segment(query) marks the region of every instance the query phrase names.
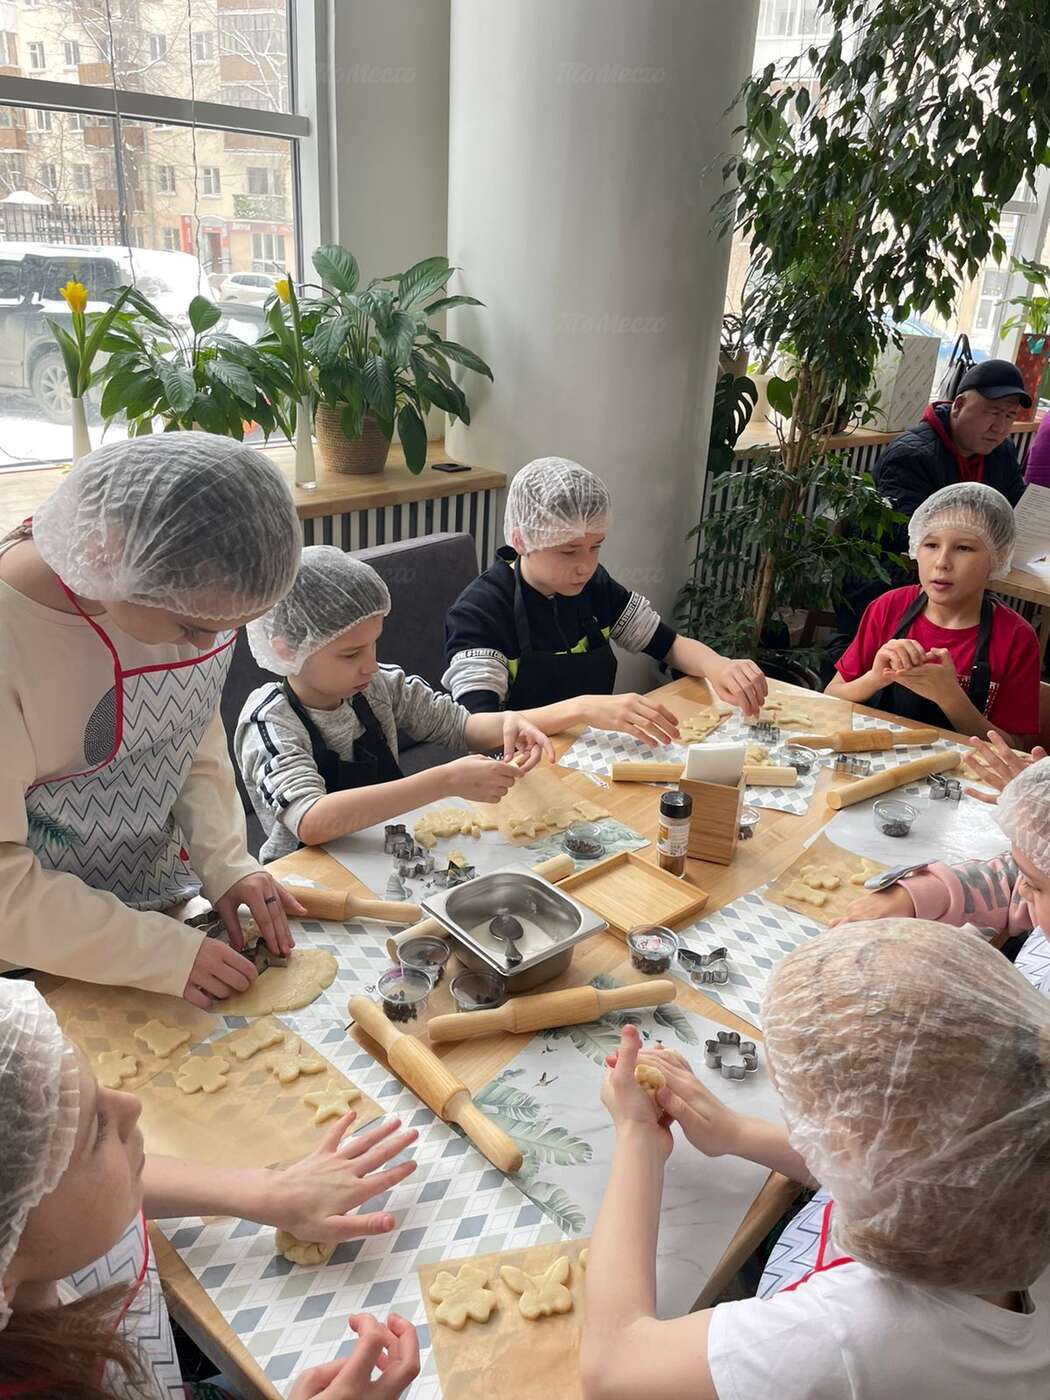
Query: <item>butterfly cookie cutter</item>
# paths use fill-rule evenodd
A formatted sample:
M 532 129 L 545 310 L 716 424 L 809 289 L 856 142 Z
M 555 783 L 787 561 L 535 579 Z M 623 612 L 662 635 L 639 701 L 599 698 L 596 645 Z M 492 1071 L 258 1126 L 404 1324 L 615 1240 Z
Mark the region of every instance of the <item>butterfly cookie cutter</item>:
M 756 1042 L 741 1039 L 739 1031 L 718 1031 L 715 1039 L 705 1040 L 705 1062 L 709 1068 L 718 1070 L 725 1079 L 742 1080 L 749 1074 L 757 1072 L 759 1064 Z M 737 1056 L 736 1062 L 726 1062 L 728 1054 Z
M 946 800 L 957 802 L 961 801 L 962 793 L 962 783 L 958 780 L 942 774 L 935 774 L 928 777 L 927 782 L 930 789 L 929 796 L 931 801 Z
M 724 947 L 718 947 L 707 953 L 698 953 L 687 948 L 680 948 L 677 955 L 679 961 L 688 971 L 691 981 L 697 985 L 713 984 L 722 985 L 729 981 L 729 971 L 728 950 Z

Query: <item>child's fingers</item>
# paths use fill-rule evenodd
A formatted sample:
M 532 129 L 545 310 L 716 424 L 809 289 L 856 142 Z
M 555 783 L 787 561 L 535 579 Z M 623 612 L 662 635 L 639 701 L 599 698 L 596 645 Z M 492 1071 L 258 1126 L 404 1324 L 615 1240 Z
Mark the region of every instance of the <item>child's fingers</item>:
M 378 1124 L 350 1139 L 343 1146 L 341 1154 L 349 1160 L 357 1158 L 368 1152 L 384 1139 L 401 1127 L 402 1119 L 395 1117 Z M 336 1147 L 342 1139 L 341 1135 L 336 1141 Z
M 356 1118 L 356 1111 L 349 1110 L 336 1120 L 324 1137 L 321 1146 L 322 1150 L 334 1153 L 339 1147 L 345 1135 Z
M 612 1070 L 613 1081 L 618 1084 L 633 1083 L 635 1070 L 641 1045 L 639 1033 L 634 1026 L 628 1025 L 622 1029 L 617 1061 Z

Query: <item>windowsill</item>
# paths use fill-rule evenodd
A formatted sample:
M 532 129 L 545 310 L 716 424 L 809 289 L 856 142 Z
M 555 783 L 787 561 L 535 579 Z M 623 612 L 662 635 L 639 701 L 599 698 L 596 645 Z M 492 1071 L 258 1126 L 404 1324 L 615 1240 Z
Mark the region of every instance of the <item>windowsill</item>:
M 432 471 L 432 465 L 451 460 L 441 438 L 428 443 L 427 464 L 422 473 L 414 476 L 405 465 L 403 451 L 397 443 L 392 446 L 384 472 L 366 476 L 347 476 L 328 472 L 322 467 L 317 449 L 317 488 L 308 491 L 294 486 L 294 447 L 287 445 L 259 448 L 279 466 L 292 488 L 299 517 L 303 519 L 378 509 L 390 506 L 463 494 L 503 489 L 507 480 L 505 473 L 476 465 L 465 471 L 451 474 Z M 28 517 L 53 492 L 69 468 L 40 466 L 0 472 L 0 536 Z
M 778 439 L 775 429 L 769 424 L 764 422 L 744 429 L 737 441 L 734 450 L 735 456 L 746 456 L 765 448 L 774 448 L 778 446 Z M 881 432 L 868 429 L 855 429 L 835 436 L 829 440 L 829 449 L 853 448 L 887 443 L 892 441 L 907 429 L 901 429 L 890 432 Z M 1014 423 L 1011 433 L 1034 432 L 1039 425 L 1039 420 L 1019 420 Z

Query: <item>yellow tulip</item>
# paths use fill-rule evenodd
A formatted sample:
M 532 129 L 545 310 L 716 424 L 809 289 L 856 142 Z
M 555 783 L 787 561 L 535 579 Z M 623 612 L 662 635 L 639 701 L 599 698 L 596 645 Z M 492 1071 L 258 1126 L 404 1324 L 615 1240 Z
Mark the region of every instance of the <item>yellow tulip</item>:
M 290 299 L 290 280 L 286 277 L 275 280 L 275 290 L 278 297 L 281 302 L 287 304 Z
M 85 285 L 74 280 L 70 280 L 67 284 L 59 289 L 60 293 L 73 313 L 84 313 L 88 300 L 88 291 Z

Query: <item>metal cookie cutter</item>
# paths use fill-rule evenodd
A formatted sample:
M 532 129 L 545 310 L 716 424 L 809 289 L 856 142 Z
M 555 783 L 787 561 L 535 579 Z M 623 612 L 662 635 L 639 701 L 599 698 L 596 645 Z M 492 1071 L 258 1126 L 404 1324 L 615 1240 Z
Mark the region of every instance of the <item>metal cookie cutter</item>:
M 384 853 L 398 856 L 405 846 L 412 847 L 415 843 L 404 824 L 387 824 L 384 828 Z
M 877 892 L 889 888 L 904 879 L 923 872 L 928 869 L 928 862 L 894 867 L 870 878 L 864 882 L 863 888 Z
M 941 774 L 933 774 L 927 778 L 930 800 L 947 800 L 957 802 L 961 801 L 962 793 L 962 783 L 957 779 L 951 778 Z
M 872 765 L 870 760 L 857 758 L 846 754 L 839 753 L 834 755 L 833 776 L 837 778 L 854 778 L 865 777 L 871 774 Z
M 686 948 L 680 948 L 677 955 L 680 963 L 688 970 L 691 980 L 698 985 L 712 984 L 719 985 L 727 983 L 729 978 L 728 950 L 723 946 L 704 954 L 698 953 Z
M 469 864 L 460 864 L 454 861 L 449 861 L 446 870 L 434 872 L 434 884 L 440 888 L 451 888 L 470 881 L 476 877 L 476 866 Z
M 747 724 L 749 735 L 753 740 L 773 744 L 780 741 L 780 730 L 778 726 L 768 721 L 760 721 Z
M 757 1047 L 754 1042 L 742 1040 L 738 1031 L 719 1031 L 715 1039 L 705 1040 L 705 1062 L 710 1068 L 719 1070 L 723 1077 L 732 1080 L 743 1080 L 746 1075 L 756 1072 L 759 1066 Z M 725 1063 L 725 1055 L 733 1051 L 739 1057 L 740 1063 Z
M 242 955 L 252 962 L 260 974 L 271 967 L 286 967 L 288 960 L 271 952 L 262 937 L 257 937 L 254 941 L 247 943 L 241 951 Z M 221 916 L 212 908 L 185 921 L 188 926 L 202 930 L 206 937 L 212 937 L 229 944 L 229 937 Z
M 259 975 L 272 967 L 286 967 L 289 959 L 272 954 L 263 939 L 259 938 L 253 943 L 244 947 L 241 954 L 254 964 Z

